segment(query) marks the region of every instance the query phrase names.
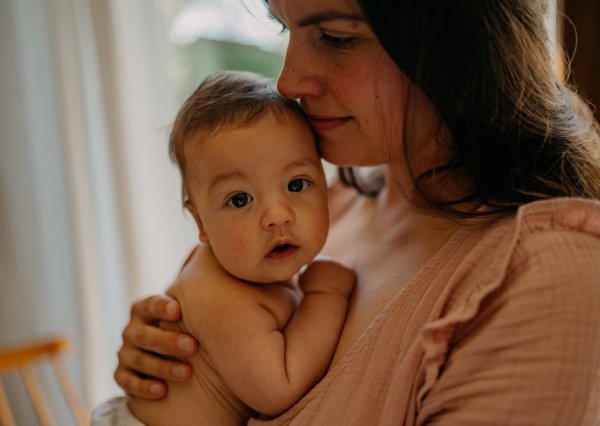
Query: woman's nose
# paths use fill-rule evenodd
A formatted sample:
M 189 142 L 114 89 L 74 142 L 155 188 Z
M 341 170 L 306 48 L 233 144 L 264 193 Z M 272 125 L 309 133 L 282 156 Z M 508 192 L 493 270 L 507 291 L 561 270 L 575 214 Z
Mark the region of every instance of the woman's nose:
M 289 99 L 298 99 L 317 98 L 322 96 L 324 88 L 321 80 L 318 75 L 317 65 L 310 55 L 309 46 L 303 49 L 290 37 L 283 65 L 277 81 L 277 85 L 279 92 Z
M 261 219 L 262 226 L 265 230 L 269 230 L 280 227 L 289 226 L 295 222 L 295 215 L 293 210 L 285 202 L 275 202 L 268 205 Z

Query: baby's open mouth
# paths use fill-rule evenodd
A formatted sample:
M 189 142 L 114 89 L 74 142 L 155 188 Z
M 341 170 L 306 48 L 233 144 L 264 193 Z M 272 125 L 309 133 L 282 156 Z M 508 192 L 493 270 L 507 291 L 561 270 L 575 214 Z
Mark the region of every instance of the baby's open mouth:
M 271 259 L 276 260 L 287 258 L 287 257 L 292 255 L 298 248 L 298 246 L 289 243 L 285 243 L 276 246 L 268 253 L 267 257 Z

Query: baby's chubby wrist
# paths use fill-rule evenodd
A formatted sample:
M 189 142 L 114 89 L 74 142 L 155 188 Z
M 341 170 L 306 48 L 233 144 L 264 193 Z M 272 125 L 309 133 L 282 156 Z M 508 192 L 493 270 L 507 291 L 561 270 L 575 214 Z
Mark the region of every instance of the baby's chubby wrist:
M 312 293 L 328 293 L 341 296 L 345 298 L 349 298 L 355 285 L 356 277 L 353 270 L 331 259 L 320 257 L 307 264 L 300 275 L 299 286 L 305 295 Z

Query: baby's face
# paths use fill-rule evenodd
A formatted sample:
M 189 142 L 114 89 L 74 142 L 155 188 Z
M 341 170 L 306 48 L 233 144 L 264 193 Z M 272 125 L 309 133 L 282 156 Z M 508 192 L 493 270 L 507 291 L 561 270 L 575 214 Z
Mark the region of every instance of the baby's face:
M 187 140 L 185 154 L 187 161 L 187 186 L 200 230 L 200 239 L 211 246 L 221 265 L 232 275 L 248 281 L 265 283 L 287 280 L 319 253 L 326 239 L 328 228 L 327 189 L 323 171 L 312 134 L 308 126 L 291 117 L 281 122 L 269 113 L 248 127 L 225 129 L 201 141 Z M 202 137 L 201 132 L 191 138 Z

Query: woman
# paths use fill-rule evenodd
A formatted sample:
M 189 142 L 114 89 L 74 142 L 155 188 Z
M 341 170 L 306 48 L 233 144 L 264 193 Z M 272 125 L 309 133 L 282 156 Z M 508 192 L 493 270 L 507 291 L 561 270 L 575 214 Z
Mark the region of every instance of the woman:
M 594 424 L 600 411 L 600 207 L 600 139 L 595 122 L 573 108 L 577 100 L 555 74 L 541 0 L 454 1 L 448 2 L 381 0 L 270 0 L 271 13 L 290 31 L 290 41 L 278 86 L 283 95 L 299 100 L 318 136 L 322 157 L 340 166 L 342 180 L 330 188 L 331 229 L 324 253 L 353 266 L 358 278 L 346 323 L 327 376 L 300 401 L 272 424 L 296 424 Z M 148 398 L 162 397 L 166 391 L 164 380 L 186 380 L 190 370 L 184 363 L 162 359 L 152 353 L 180 356 L 195 352 L 197 343 L 154 326 L 160 320 L 177 320 L 180 307 L 162 295 L 137 302 L 125 332 L 115 379 L 128 393 Z M 368 177 L 348 166 L 381 166 L 383 173 Z

